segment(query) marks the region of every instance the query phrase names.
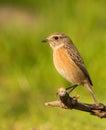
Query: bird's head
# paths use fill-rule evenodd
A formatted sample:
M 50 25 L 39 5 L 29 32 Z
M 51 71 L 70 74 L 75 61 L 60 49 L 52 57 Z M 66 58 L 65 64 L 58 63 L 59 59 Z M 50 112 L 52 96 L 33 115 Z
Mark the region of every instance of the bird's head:
M 50 45 L 53 50 L 59 48 L 63 46 L 67 43 L 68 40 L 69 42 L 70 38 L 69 37 L 62 33 L 58 33 L 60 32 L 56 33 L 55 33 L 49 36 L 44 40 L 41 42 L 46 42 L 50 44 Z

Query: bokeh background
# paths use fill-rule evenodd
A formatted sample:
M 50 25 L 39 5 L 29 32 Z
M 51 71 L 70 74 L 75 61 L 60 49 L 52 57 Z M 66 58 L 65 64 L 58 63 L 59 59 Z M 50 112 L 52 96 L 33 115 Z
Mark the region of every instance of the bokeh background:
M 96 94 L 99 101 L 106 104 L 106 1 L 104 0 L 61 0 L 5 0 L 0 0 L 0 130 L 62 130 L 80 130 L 84 129 L 85 130 L 106 130 L 106 120 L 95 117 L 83 112 L 72 110 L 64 110 L 57 108 L 48 107 L 44 106 L 44 102 L 55 100 L 57 99 L 56 92 L 58 88 L 62 86 L 65 87 L 71 85 L 66 81 L 58 74 L 53 65 L 52 58 L 52 51 L 48 44 L 41 43 L 41 41 L 50 34 L 56 32 L 63 32 L 71 37 L 84 59 L 86 65 L 91 76 L 94 86 L 93 88 Z M 79 94 L 80 98 L 79 100 L 84 102 L 93 103 L 92 98 L 88 91 L 82 87 L 78 87 L 71 95 Z

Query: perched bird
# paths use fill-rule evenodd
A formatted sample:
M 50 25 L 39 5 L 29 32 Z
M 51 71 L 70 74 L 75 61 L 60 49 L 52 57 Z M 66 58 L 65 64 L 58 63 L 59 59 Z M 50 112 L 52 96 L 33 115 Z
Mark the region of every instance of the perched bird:
M 46 42 L 50 44 L 50 45 L 53 50 L 53 61 L 55 66 L 57 70 L 65 79 L 74 84 L 72 87 L 68 87 L 72 89 L 72 90 L 76 87 L 80 85 L 82 85 L 88 89 L 92 96 L 96 104 L 98 103 L 98 102 L 94 93 L 92 89 L 92 85 L 93 85 L 88 72 L 84 64 L 84 62 L 77 49 L 74 45 L 71 39 L 66 35 L 58 32 L 51 35 L 41 42 Z

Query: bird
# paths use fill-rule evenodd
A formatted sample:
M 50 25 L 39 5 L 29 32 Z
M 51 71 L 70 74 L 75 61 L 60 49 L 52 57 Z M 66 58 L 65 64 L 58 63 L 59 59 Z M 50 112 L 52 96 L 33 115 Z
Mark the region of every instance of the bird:
M 95 103 L 98 104 L 98 101 L 94 92 L 92 88 L 93 84 L 91 80 L 90 76 L 85 66 L 83 59 L 80 54 L 78 50 L 72 41 L 71 38 L 63 33 L 59 32 L 57 32 L 48 36 L 46 39 L 42 40 L 42 42 L 44 42 L 49 43 L 49 44 L 53 51 L 53 59 L 54 65 L 59 74 L 63 76 L 66 80 L 73 84 L 73 86 L 66 88 L 69 89 L 71 88 L 71 91 L 77 87 L 77 86 L 81 86 L 81 85 L 85 87 L 89 91 L 92 96 Z

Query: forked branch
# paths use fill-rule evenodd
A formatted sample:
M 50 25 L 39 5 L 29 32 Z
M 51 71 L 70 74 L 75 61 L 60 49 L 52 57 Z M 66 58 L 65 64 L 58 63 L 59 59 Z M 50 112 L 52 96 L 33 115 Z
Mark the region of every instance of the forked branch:
M 106 106 L 103 104 L 102 103 L 98 104 L 90 104 L 79 102 L 78 101 L 79 96 L 78 95 L 74 97 L 70 97 L 68 93 L 65 88 L 59 88 L 57 93 L 59 97 L 59 100 L 45 103 L 46 106 L 61 107 L 59 108 L 70 109 L 74 109 L 82 111 L 88 112 L 93 115 L 95 115 L 101 118 L 106 118 Z

